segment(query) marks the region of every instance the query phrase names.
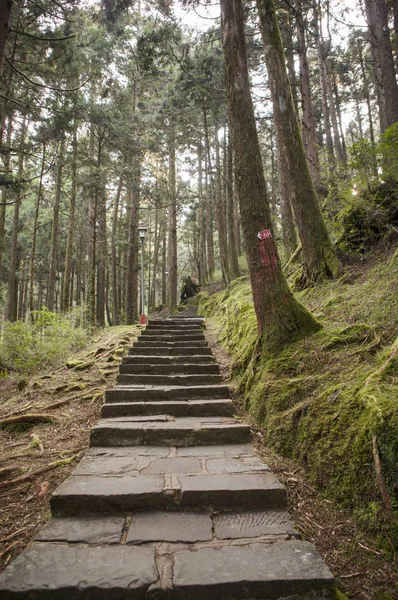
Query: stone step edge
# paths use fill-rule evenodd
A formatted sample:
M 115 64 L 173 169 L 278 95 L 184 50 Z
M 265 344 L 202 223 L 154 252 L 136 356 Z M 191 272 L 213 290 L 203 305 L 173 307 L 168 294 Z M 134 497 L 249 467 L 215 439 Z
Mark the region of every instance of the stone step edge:
M 294 597 L 329 600 L 335 597 L 335 582 L 332 574 L 312 545 L 307 541 L 288 540 L 271 543 L 253 543 L 245 546 L 226 544 L 218 548 L 182 548 L 171 553 L 167 545 L 162 550 L 140 546 L 92 547 L 68 546 L 57 544 L 34 544 L 26 550 L 11 564 L 0 578 L 0 592 L 3 600 L 32 597 L 50 599 L 52 594 L 57 598 L 66 599 L 73 598 L 76 592 L 79 598 L 104 598 L 114 600 L 124 597 L 153 599 L 171 597 L 175 600 L 227 600 L 234 598 L 268 599 L 273 600 L 284 597 Z

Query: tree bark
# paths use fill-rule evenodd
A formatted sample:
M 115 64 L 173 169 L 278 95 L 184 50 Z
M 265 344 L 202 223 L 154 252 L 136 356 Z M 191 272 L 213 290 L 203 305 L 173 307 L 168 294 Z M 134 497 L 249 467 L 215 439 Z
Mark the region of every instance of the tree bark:
M 312 97 L 310 82 L 310 73 L 307 53 L 307 49 L 302 9 L 302 0 L 296 0 L 295 4 L 296 12 L 296 19 L 298 42 L 298 49 L 300 69 L 300 84 L 302 107 L 302 119 L 301 124 L 306 155 L 309 166 L 311 177 L 318 192 L 320 181 L 320 169 L 318 149 Z
M 210 151 L 210 146 L 207 119 L 207 111 L 206 104 L 203 104 L 203 118 L 205 137 L 205 182 L 206 204 L 206 238 L 207 254 L 209 279 L 211 280 L 213 276 L 215 267 L 214 248 L 213 225 L 213 216 L 212 197 L 213 197 L 211 168 Z
M 197 146 L 198 174 L 198 191 L 199 213 L 199 280 L 201 287 L 206 284 L 208 277 L 206 255 L 206 238 L 205 215 L 205 208 L 203 190 L 203 155 L 202 138 L 200 137 Z
M 138 211 L 140 199 L 141 169 L 140 159 L 138 156 L 134 158 L 133 171 L 133 179 L 128 182 L 129 212 L 129 229 L 128 242 L 127 265 L 126 298 L 126 323 L 130 325 L 136 321 L 138 310 L 138 216 Z
M 72 150 L 71 195 L 70 200 L 68 233 L 66 246 L 64 272 L 64 277 L 61 304 L 61 310 L 65 312 L 71 308 L 72 301 L 71 290 L 71 282 L 72 264 L 75 224 L 76 219 L 75 216 L 77 188 L 77 154 L 78 150 L 77 137 L 77 126 L 75 125 L 73 132 Z
M 258 335 L 266 351 L 274 351 L 295 334 L 312 332 L 318 329 L 319 325 L 307 311 L 294 298 L 283 275 L 275 241 L 262 164 L 249 83 L 244 31 L 244 22 L 241 0 L 221 0 L 221 26 L 224 55 L 229 121 L 235 160 L 235 175 L 251 283 L 258 327 Z M 258 239 L 258 231 L 264 231 L 264 239 Z
M 112 281 L 112 308 L 113 322 L 115 326 L 120 325 L 119 299 L 118 288 L 117 265 L 117 250 L 118 246 L 117 241 L 117 229 L 119 209 L 120 199 L 122 187 L 123 185 L 124 171 L 125 166 L 123 161 L 114 203 L 111 234 L 111 259 Z
M 216 215 L 218 234 L 220 260 L 222 275 L 224 283 L 229 285 L 230 279 L 229 264 L 227 254 L 227 246 L 226 227 L 224 206 L 222 193 L 221 172 L 220 149 L 218 134 L 218 127 L 216 124 L 215 131 L 216 170 L 215 179 L 215 197 Z
M 381 103 L 380 110 L 381 132 L 393 124 L 398 121 L 398 86 L 396 78 L 388 21 L 388 12 L 385 0 L 365 0 L 366 17 L 368 25 L 369 35 L 369 39 L 375 60 L 374 66 L 376 78 L 380 88 L 380 95 Z
M 256 0 L 260 19 L 260 27 L 265 50 L 265 57 L 270 85 L 280 158 L 284 165 L 285 175 L 291 187 L 291 199 L 303 251 L 303 272 L 302 285 L 311 284 L 322 279 L 335 277 L 339 271 L 339 263 L 322 217 L 314 184 L 311 178 L 303 144 L 298 118 L 295 111 L 286 70 L 283 49 L 273 0 Z
M 2 78 L 5 58 L 7 42 L 10 29 L 13 0 L 0 0 L 0 79 Z
M 64 164 L 65 142 L 64 133 L 59 146 L 57 164 L 57 173 L 54 205 L 53 214 L 52 229 L 49 272 L 48 278 L 47 299 L 47 307 L 49 311 L 54 311 L 55 305 L 55 294 L 57 271 L 57 254 L 58 246 L 59 224 L 62 184 L 62 175 Z
M 42 156 L 42 162 L 40 175 L 39 182 L 39 186 L 36 203 L 33 227 L 33 234 L 31 254 L 30 267 L 30 274 L 29 297 L 29 310 L 32 312 L 34 309 L 34 288 L 35 268 L 36 252 L 37 236 L 38 226 L 40 207 L 42 196 L 43 178 L 45 166 L 46 145 L 43 141 Z
M 10 257 L 7 300 L 6 320 L 15 321 L 17 317 L 17 275 L 18 253 L 18 238 L 19 220 L 20 206 L 22 199 L 22 190 L 20 186 L 18 189 L 16 201 L 14 205 L 13 228 Z M 24 154 L 22 151 L 25 139 L 27 128 L 27 122 L 26 117 L 24 117 L 21 130 L 20 139 L 20 152 L 18 158 L 18 173 L 17 171 L 18 180 L 22 179 L 24 167 Z
M 230 260 L 231 279 L 235 279 L 239 277 L 238 245 L 237 242 L 235 228 L 234 183 L 233 170 L 233 152 L 230 132 L 228 132 L 227 161 L 227 212 L 228 234 L 228 253 Z
M 168 240 L 168 251 L 167 260 L 168 276 L 167 287 L 168 291 L 167 298 L 167 307 L 170 314 L 177 306 L 177 218 L 176 195 L 176 152 L 174 127 L 171 127 L 168 144 L 169 163 L 168 168 L 168 197 L 169 201 Z

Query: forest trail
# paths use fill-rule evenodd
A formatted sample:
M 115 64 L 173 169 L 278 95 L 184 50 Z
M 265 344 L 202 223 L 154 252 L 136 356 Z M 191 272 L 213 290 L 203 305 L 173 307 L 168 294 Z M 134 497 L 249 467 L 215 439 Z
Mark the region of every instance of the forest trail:
M 145 598 L 226 600 L 296 598 L 335 598 L 334 578 L 312 545 L 300 539 L 286 510 L 286 490 L 252 449 L 249 426 L 233 418 L 234 406 L 202 330 L 203 318 L 178 317 L 150 322 L 121 363 L 118 384 L 107 392 L 101 420 L 91 431 L 90 448 L 74 472 L 55 492 L 51 500 L 52 518 L 39 533 L 32 544 L 0 575 L 0 594 L 4 600 L 20 598 L 99 599 Z

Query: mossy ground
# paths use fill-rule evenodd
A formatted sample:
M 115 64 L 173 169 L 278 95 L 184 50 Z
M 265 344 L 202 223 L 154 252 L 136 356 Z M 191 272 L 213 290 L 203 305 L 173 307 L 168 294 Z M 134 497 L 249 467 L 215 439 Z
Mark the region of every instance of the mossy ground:
M 243 398 L 244 407 L 265 431 L 268 445 L 277 452 L 294 460 L 306 468 L 312 483 L 326 495 L 353 511 L 362 524 L 384 533 L 389 539 L 388 546 L 398 547 L 398 528 L 395 521 L 387 518 L 376 481 L 371 439 L 376 436 L 386 484 L 394 510 L 398 514 L 398 397 L 398 259 L 392 253 L 347 267 L 339 280 L 318 285 L 297 294 L 301 302 L 319 319 L 323 326 L 319 332 L 286 345 L 277 355 L 253 356 L 256 345 L 256 322 L 248 277 L 242 277 L 234 281 L 226 290 L 210 296 L 202 291 L 199 301 L 201 314 L 212 317 L 218 326 L 220 340 L 233 358 L 232 377 Z

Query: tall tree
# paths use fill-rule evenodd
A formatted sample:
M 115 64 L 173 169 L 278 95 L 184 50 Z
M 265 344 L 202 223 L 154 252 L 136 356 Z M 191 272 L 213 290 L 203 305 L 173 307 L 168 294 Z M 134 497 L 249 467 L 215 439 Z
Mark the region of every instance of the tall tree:
M 273 0 L 256 0 L 260 19 L 260 26 L 265 52 L 265 56 L 273 105 L 273 109 L 280 155 L 286 170 L 285 176 L 290 180 L 292 195 L 292 204 L 302 246 L 303 260 L 303 276 L 301 284 L 305 285 L 327 278 L 334 278 L 339 271 L 339 263 L 322 216 L 315 188 L 308 167 L 298 119 L 293 102 L 289 81 L 286 70 L 283 47 Z
M 295 334 L 318 330 L 319 325 L 303 306 L 298 303 L 290 291 L 283 274 L 277 250 L 267 195 L 253 108 L 250 91 L 245 41 L 243 11 L 241 0 L 221 0 L 221 15 L 223 48 L 224 52 L 229 120 L 231 136 L 235 159 L 235 172 L 237 193 L 239 198 L 242 226 L 245 243 L 254 303 L 257 318 L 259 338 L 267 349 L 276 349 Z

